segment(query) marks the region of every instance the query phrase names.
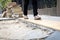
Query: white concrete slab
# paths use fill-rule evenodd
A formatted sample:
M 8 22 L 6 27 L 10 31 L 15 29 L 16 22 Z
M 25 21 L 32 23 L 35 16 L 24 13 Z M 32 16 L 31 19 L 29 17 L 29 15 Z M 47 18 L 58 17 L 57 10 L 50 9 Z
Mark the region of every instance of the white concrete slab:
M 33 30 L 32 31 L 32 27 L 28 28 L 30 27 L 25 27 L 28 25 L 17 20 L 11 20 L 9 21 L 0 21 L 0 39 L 1 39 L 5 40 L 3 39 L 8 40 L 15 40 L 16 39 L 20 40 L 25 39 L 23 40 L 32 39 L 37 39 L 44 38 L 48 36 L 49 36 L 50 29 L 47 33 L 47 31 L 42 31 L 42 30 L 37 28 Z
M 57 30 L 60 30 L 60 17 L 48 16 L 43 17 L 45 16 L 41 16 L 42 20 L 34 20 L 33 16 L 32 15 L 28 15 L 29 19 L 25 20 L 26 19 L 20 18 L 21 19 L 27 21 L 34 23 L 41 25 L 43 25 L 50 28 Z M 39 14 L 39 16 L 40 16 L 40 15 Z

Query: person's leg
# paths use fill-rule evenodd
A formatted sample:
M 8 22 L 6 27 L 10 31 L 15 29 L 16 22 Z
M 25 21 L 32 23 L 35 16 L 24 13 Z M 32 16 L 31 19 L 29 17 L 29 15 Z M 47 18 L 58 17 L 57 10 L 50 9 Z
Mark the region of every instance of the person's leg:
M 37 0 L 32 0 L 33 9 L 34 19 L 37 20 L 42 19 L 38 16 L 37 7 Z
M 38 14 L 37 9 L 37 0 L 32 0 L 33 10 L 34 16 L 36 16 Z
M 28 8 L 29 0 L 24 0 L 23 8 L 23 12 L 25 16 L 27 16 L 27 12 Z

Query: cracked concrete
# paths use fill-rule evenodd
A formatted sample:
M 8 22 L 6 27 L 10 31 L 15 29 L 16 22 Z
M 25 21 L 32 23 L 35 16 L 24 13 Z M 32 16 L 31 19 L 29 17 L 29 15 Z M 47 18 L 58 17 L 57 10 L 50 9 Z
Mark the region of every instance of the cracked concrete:
M 38 39 L 44 38 L 49 36 L 48 30 L 47 32 L 43 30 L 42 32 L 42 30 L 37 28 L 33 30 L 31 29 L 35 26 L 31 25 L 34 26 L 29 28 L 30 27 L 25 27 L 29 24 L 26 24 L 17 20 L 12 20 L 8 21 L 0 21 L 0 39 L 6 39 L 4 40 L 8 39 L 9 40 L 9 39 L 14 40 L 15 39 L 22 40 L 35 39 L 33 40 Z M 50 30 L 49 29 L 49 31 L 50 31 Z M 53 33 L 53 30 L 52 31 Z
M 35 25 L 35 24 L 32 25 L 32 27 L 29 26 L 29 25 L 31 25 L 31 23 L 27 22 L 27 23 L 25 23 L 19 20 L 7 20 L 7 21 L 0 21 L 0 40 L 27 40 L 30 39 L 30 40 L 60 40 L 60 31 L 53 31 L 52 29 L 48 30 L 49 28 L 46 30 L 46 31 L 44 31 L 44 27 L 41 26 L 42 28 L 40 29 L 36 27 L 36 28 L 33 25 Z M 47 20 L 55 20 L 55 21 L 60 21 L 60 19 L 59 19 L 60 17 L 51 17 L 51 16 L 41 16 L 42 17 L 42 19 L 47 19 Z M 50 32 L 52 30 L 53 33 L 52 34 L 47 33 Z M 35 28 L 33 31 L 32 28 Z M 44 39 L 41 39 L 41 38 L 44 38 Z M 41 29 L 43 29 L 42 31 Z M 51 18 L 49 19 L 49 18 Z M 28 25 L 28 27 L 27 26 Z M 46 38 L 46 37 L 48 37 Z M 32 16 L 31 16 L 32 17 Z M 1 18 L 2 19 L 2 18 Z M 59 20 L 58 19 L 59 19 Z M 48 30 L 48 31 L 47 30 Z

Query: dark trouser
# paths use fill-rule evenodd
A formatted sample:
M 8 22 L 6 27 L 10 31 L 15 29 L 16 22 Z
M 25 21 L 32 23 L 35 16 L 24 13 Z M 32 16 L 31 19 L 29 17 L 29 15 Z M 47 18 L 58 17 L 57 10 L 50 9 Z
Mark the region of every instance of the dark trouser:
M 38 14 L 37 9 L 37 0 L 32 0 L 33 10 L 34 16 L 36 16 Z M 24 0 L 23 12 L 25 16 L 26 15 L 27 15 L 28 6 L 29 2 L 29 0 Z

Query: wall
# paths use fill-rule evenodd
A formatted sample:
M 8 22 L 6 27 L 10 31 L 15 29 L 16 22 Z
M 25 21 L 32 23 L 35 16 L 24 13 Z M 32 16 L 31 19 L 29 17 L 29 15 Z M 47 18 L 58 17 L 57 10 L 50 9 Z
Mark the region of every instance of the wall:
M 60 16 L 60 0 L 57 0 L 57 15 Z

